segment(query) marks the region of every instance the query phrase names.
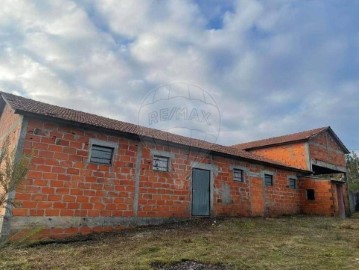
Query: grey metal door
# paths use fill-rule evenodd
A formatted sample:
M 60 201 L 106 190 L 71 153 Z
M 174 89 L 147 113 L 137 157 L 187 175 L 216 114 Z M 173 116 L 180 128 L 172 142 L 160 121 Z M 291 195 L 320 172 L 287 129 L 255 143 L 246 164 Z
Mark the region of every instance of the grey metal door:
M 206 170 L 198 169 L 193 169 L 192 174 L 192 216 L 210 216 L 210 171 Z

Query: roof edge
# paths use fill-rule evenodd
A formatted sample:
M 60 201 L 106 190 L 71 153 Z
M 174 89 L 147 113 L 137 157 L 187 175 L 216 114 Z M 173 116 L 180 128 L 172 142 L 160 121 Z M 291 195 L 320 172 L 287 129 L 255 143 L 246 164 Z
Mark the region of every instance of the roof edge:
M 260 146 L 255 146 L 253 147 L 241 148 L 246 151 L 251 150 L 261 149 L 268 148 L 276 146 L 287 145 L 295 143 L 305 142 L 309 140 L 309 138 L 307 139 L 303 139 L 288 141 L 289 142 L 276 143 Z M 233 146 L 231 147 L 236 147 L 234 146 Z
M 329 125 L 328 130 L 334 138 L 339 145 L 340 145 L 343 150 L 345 154 L 349 154 L 351 152 L 348 149 L 336 134 L 330 126 Z
M 337 143 L 342 149 L 345 154 L 349 154 L 351 152 L 348 149 L 336 134 L 332 128 L 330 127 L 332 126 L 329 126 L 324 129 L 318 133 L 311 136 L 306 140 L 310 141 L 309 140 L 316 137 L 324 132 L 329 132 Z
M 14 109 L 15 113 L 20 114 L 25 116 L 55 121 L 61 123 L 68 123 L 74 126 L 80 126 L 90 128 L 94 130 L 103 130 L 109 133 L 125 135 L 132 136 L 132 138 L 139 138 L 138 134 L 110 129 L 102 127 L 101 128 L 94 125 L 81 123 L 75 121 L 59 118 L 49 115 L 38 114 L 25 111 L 18 109 Z M 313 173 L 311 171 L 302 169 L 284 164 L 280 164 L 273 160 L 273 164 L 270 159 L 268 161 L 252 159 L 248 157 L 244 157 L 237 155 L 227 153 L 223 153 L 214 149 L 209 152 L 214 153 L 220 156 L 227 156 L 238 159 L 249 161 L 254 163 L 268 166 L 283 169 L 297 172 L 305 174 Z M 169 142 L 175 146 L 189 147 L 187 145 L 175 142 Z M 202 150 L 208 151 L 207 149 L 191 146 L 197 149 Z M 159 141 L 168 142 L 161 139 L 155 139 Z M 142 135 L 141 135 L 150 139 L 154 138 Z M 259 156 L 257 157 L 263 160 L 263 157 Z M 250 153 L 253 155 L 258 156 L 252 153 Z M 230 146 L 224 146 L 230 148 Z

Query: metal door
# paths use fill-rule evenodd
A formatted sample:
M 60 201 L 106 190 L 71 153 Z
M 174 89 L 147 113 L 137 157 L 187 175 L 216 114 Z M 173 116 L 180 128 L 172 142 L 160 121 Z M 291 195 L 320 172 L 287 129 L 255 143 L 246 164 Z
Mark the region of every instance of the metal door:
M 210 216 L 210 171 L 208 170 L 197 169 L 193 169 L 192 174 L 192 216 Z

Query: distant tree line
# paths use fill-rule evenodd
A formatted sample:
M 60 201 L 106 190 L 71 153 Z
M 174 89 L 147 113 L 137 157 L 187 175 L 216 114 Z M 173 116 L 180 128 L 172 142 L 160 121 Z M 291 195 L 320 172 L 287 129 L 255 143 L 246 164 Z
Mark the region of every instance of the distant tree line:
M 353 151 L 350 154 L 346 155 L 347 176 L 347 180 L 350 190 L 355 191 L 359 191 L 359 158 L 357 154 Z

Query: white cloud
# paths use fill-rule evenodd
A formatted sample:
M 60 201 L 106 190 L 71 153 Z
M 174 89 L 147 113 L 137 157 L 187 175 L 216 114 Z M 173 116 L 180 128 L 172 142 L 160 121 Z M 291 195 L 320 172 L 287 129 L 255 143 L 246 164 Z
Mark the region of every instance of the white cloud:
M 13 91 L 33 98 L 136 123 L 140 102 L 148 91 L 159 85 L 179 81 L 193 83 L 209 91 L 216 99 L 222 114 L 222 129 L 219 143 L 228 144 L 292 132 L 331 124 L 349 148 L 359 148 L 358 129 L 354 124 L 359 111 L 358 82 L 359 63 L 358 46 L 359 34 L 355 27 L 359 22 L 355 12 L 359 5 L 354 2 L 344 6 L 337 1 L 324 2 L 314 1 L 232 1 L 234 3 L 210 1 L 214 8 L 211 12 L 192 1 L 118 1 L 106 0 L 93 2 L 87 0 L 30 1 L 3 1 L 0 17 L 0 88 L 6 91 Z M 211 25 L 214 16 L 224 20 L 217 25 Z M 334 17 L 343 19 L 333 21 Z M 223 9 L 218 7 L 223 3 Z

